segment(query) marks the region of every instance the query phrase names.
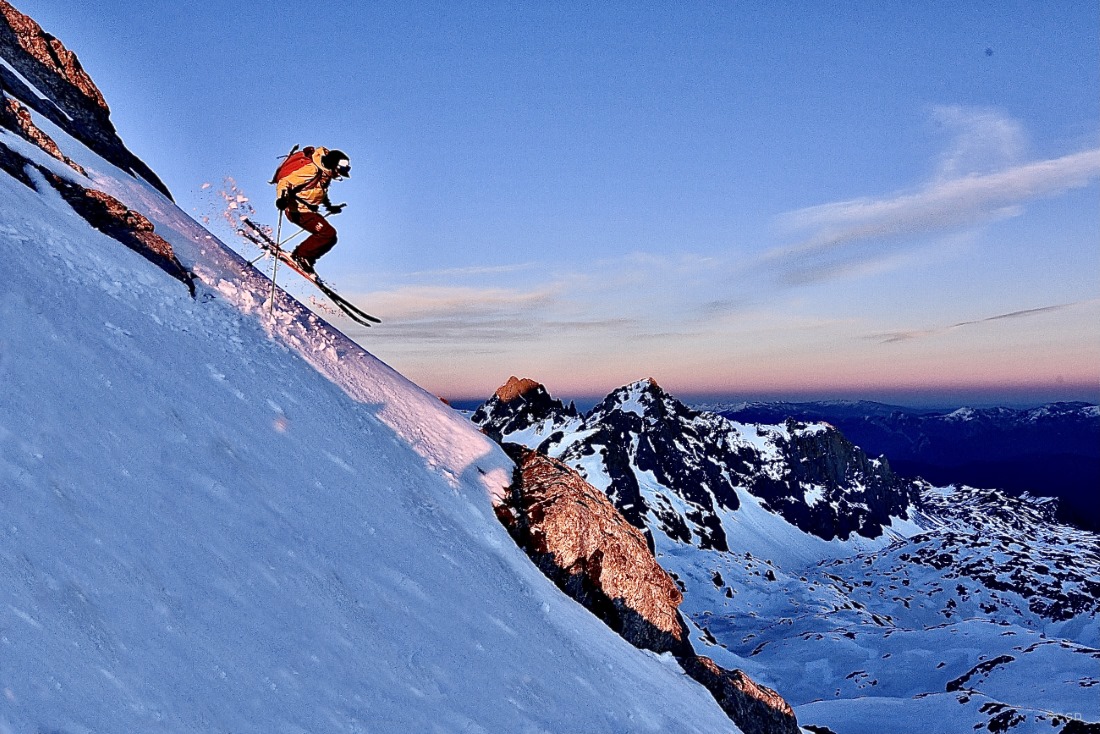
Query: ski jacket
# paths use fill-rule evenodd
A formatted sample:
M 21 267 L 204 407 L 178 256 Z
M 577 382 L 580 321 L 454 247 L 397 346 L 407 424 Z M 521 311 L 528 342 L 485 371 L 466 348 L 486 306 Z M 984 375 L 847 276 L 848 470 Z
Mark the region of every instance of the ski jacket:
M 277 180 L 277 198 L 281 199 L 290 193 L 292 201 L 289 208 L 299 212 L 307 211 L 316 212 L 322 204 L 328 204 L 328 187 L 332 180 L 332 173 L 323 167 L 321 158 L 328 153 L 328 149 L 323 147 L 315 147 L 310 160 Z

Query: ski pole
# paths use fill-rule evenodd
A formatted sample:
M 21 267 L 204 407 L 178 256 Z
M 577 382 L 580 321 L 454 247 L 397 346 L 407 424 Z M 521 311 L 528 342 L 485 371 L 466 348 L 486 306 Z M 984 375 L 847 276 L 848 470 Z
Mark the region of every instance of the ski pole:
M 292 241 L 302 235 L 306 233 L 306 230 L 301 229 L 295 234 L 290 236 L 281 243 L 277 243 L 280 248 L 284 245 Z M 259 261 L 271 253 L 267 251 L 261 251 L 260 255 L 249 261 L 249 265 L 254 265 Z
M 304 234 L 308 231 L 304 229 L 300 229 L 296 234 L 291 235 L 285 240 L 279 243 L 280 247 L 296 239 L 303 234 Z
M 272 276 L 272 284 L 270 296 L 269 311 L 269 315 L 273 316 L 276 288 L 276 281 L 281 249 L 279 243 L 281 236 L 281 229 L 283 218 L 283 210 L 280 209 L 275 240 L 276 249 L 275 253 Z

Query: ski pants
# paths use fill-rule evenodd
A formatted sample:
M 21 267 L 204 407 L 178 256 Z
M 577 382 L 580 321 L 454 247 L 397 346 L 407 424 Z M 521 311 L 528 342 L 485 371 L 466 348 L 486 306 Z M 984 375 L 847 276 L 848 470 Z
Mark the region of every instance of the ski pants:
M 311 233 L 293 252 L 293 255 L 314 263 L 334 247 L 337 241 L 337 232 L 322 215 L 309 211 L 298 211 L 294 209 L 287 209 L 287 218 L 293 223 Z

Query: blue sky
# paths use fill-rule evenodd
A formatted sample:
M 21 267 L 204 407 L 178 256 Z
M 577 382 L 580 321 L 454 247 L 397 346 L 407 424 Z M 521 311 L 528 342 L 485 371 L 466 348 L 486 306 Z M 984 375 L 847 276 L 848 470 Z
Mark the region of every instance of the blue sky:
M 74 2 L 22 0 L 16 5 L 73 48 L 103 90 L 123 138 L 166 180 L 180 204 L 200 217 L 218 206 L 209 194 L 231 176 L 271 220 L 269 177 L 277 155 L 295 143 L 339 146 L 353 157 L 353 179 L 334 186 L 332 198 L 350 205 L 335 221 L 342 241 L 318 270 L 387 323 L 369 333 L 352 332 L 372 351 L 427 387 L 450 397 L 485 395 L 511 374 L 532 376 L 562 395 L 596 394 L 648 375 L 675 393 L 992 402 L 1100 396 L 1100 7 L 1094 2 L 840 3 L 237 3 L 99 2 L 93 14 Z

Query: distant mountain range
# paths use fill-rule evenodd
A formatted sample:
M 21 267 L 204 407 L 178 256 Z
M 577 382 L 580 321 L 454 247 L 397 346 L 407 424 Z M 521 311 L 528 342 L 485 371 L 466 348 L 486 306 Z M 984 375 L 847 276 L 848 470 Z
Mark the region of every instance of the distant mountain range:
M 520 443 L 568 464 L 611 499 L 627 521 L 643 531 L 660 565 L 676 580 L 695 649 L 776 689 L 793 706 L 804 731 L 861 734 L 983 731 L 1072 733 L 1100 731 L 1100 712 L 1093 688 L 1099 684 L 1100 536 L 1056 521 L 1054 500 L 962 486 L 941 486 L 897 475 L 887 459 L 870 457 L 831 422 L 807 422 L 774 414 L 769 422 L 741 421 L 686 406 L 648 379 L 616 389 L 585 415 L 555 399 L 537 381 L 513 379 L 473 413 L 472 419 L 499 442 Z M 1031 413 L 1033 421 L 1066 420 L 1050 410 Z M 956 411 L 950 421 L 975 421 L 977 411 Z M 1088 405 L 1065 410 L 1089 418 Z M 864 414 L 858 403 L 833 406 Z
M 946 411 L 928 411 L 867 401 L 826 401 L 818 402 L 766 402 L 697 404 L 692 407 L 714 412 L 737 422 L 775 424 L 790 418 L 801 421 L 830 423 L 872 456 L 886 455 L 893 470 L 903 477 L 921 477 L 937 485 L 958 484 L 1059 498 L 1057 518 L 1081 527 L 1100 532 L 1100 406 L 1079 402 L 1061 402 L 1030 409 L 994 408 L 963 408 Z

